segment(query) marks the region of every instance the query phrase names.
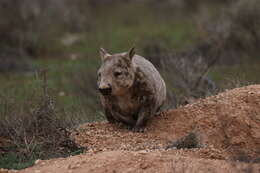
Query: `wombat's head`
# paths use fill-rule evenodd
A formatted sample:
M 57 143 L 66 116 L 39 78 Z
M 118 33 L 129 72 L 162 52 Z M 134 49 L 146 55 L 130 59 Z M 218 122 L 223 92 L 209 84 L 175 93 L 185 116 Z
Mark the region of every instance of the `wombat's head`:
M 113 54 L 111 55 L 108 53 L 102 48 L 100 50 L 100 55 L 102 60 L 102 64 L 98 71 L 98 81 L 97 83 L 99 91 L 104 95 L 114 95 L 112 96 L 122 95 L 126 93 L 133 84 L 135 75 L 134 76 L 135 72 L 133 65 L 132 64 L 132 59 L 135 53 L 134 48 L 130 49 L 127 53 Z

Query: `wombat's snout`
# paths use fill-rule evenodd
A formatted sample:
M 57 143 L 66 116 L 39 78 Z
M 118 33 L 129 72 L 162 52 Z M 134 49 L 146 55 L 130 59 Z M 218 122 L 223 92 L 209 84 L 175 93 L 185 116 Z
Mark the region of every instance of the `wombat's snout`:
M 99 87 L 99 90 L 102 95 L 111 95 L 112 91 L 112 87 L 110 85 L 106 87 Z

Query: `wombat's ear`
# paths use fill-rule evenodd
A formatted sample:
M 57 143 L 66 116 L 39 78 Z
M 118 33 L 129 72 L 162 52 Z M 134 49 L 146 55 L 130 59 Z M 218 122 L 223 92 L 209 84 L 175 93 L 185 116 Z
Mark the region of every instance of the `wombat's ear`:
M 107 52 L 104 48 L 100 48 L 100 52 L 99 50 L 100 56 L 103 62 L 108 56 L 110 56 L 109 52 L 108 54 Z
M 130 58 L 131 61 L 132 59 L 135 54 L 135 48 L 133 46 L 128 52 L 129 53 L 127 53 L 129 58 Z

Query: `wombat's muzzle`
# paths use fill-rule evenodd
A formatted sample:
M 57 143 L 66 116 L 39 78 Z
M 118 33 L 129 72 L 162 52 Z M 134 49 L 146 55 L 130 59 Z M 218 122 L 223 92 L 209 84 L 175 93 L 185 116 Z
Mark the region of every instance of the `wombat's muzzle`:
M 111 95 L 112 91 L 112 88 L 110 86 L 106 88 L 99 88 L 100 93 L 103 95 Z

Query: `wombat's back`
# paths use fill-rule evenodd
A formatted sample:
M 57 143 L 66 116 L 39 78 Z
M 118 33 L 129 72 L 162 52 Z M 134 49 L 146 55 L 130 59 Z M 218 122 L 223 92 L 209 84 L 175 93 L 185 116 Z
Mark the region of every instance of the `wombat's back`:
M 157 108 L 156 109 L 160 107 L 164 102 L 166 99 L 166 86 L 164 81 L 159 73 L 152 63 L 147 60 L 144 58 L 138 55 L 136 55 L 133 57 L 133 61 L 132 61 L 135 68 L 139 68 L 144 74 L 145 76 L 143 77 L 147 78 L 148 84 L 153 90 L 153 92 L 156 98 L 156 104 Z

